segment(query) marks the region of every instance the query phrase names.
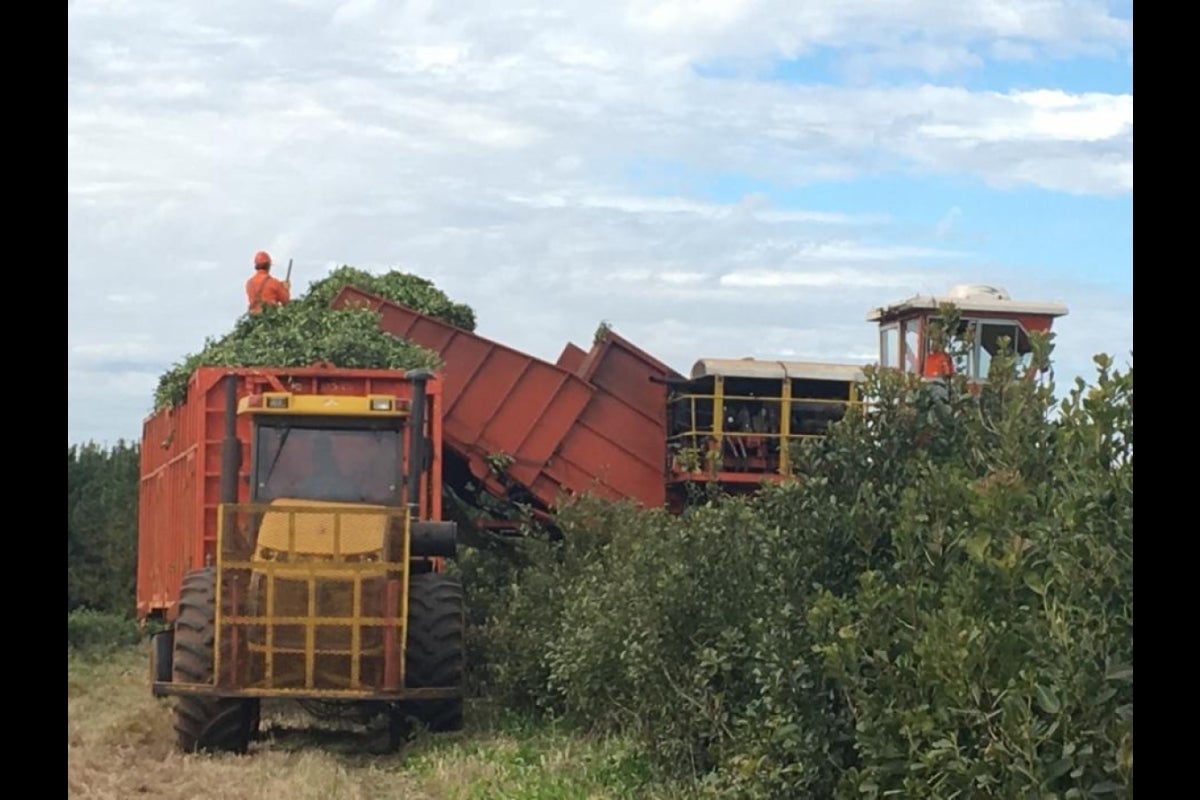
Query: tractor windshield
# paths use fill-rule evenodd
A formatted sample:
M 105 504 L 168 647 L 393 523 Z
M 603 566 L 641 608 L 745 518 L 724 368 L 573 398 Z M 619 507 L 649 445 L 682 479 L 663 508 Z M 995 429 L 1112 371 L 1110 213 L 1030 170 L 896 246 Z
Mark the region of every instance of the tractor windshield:
M 257 437 L 254 493 L 258 501 L 288 498 L 385 505 L 398 504 L 401 484 L 401 433 L 394 429 L 338 429 L 264 425 L 258 428 Z

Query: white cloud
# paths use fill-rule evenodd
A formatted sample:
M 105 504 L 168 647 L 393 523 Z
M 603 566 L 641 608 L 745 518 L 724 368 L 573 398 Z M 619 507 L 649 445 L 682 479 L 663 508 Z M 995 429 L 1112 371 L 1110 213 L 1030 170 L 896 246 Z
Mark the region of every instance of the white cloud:
M 109 302 L 121 305 L 143 305 L 149 303 L 154 302 L 156 296 L 152 293 L 148 292 L 134 292 L 130 293 L 117 293 L 106 295 L 105 298 Z
M 887 221 L 886 215 L 878 214 L 855 215 L 835 212 L 795 209 L 775 209 L 753 198 L 746 198 L 736 205 L 707 202 L 677 197 L 661 197 L 626 195 L 600 195 L 570 192 L 533 195 L 509 194 L 503 199 L 516 204 L 538 208 L 580 208 L 613 210 L 628 214 L 649 216 L 675 214 L 711 219 L 728 218 L 740 214 L 748 214 L 754 218 L 766 222 L 822 223 L 832 225 L 861 225 L 880 224 Z
M 969 121 L 934 123 L 919 126 L 918 133 L 936 139 L 954 139 L 975 142 L 1050 141 L 1100 142 L 1131 135 L 1133 120 L 1133 96 L 1092 94 L 1072 95 L 1062 91 L 1040 90 L 1014 93 L 1006 97 L 1007 114 L 994 114 Z
M 411 60 L 418 69 L 433 71 L 456 66 L 465 60 L 469 52 L 469 45 L 462 43 L 444 43 L 438 44 L 419 45 L 403 50 L 398 54 L 400 58 Z
M 761 64 L 827 47 L 874 70 L 910 65 L 936 76 L 974 68 L 984 56 L 1129 50 L 1130 26 L 1094 2 L 919 0 L 911 3 L 766 1 L 608 5 L 599 4 L 299 2 L 269 10 L 256 4 L 179 2 L 166 7 L 78 0 L 68 7 L 68 309 L 69 357 L 70 432 L 137 427 L 158 373 L 230 326 L 244 308 L 243 284 L 257 249 L 296 259 L 293 284 L 297 290 L 338 264 L 416 270 L 477 309 L 483 333 L 552 360 L 568 337 L 585 341 L 601 317 L 671 364 L 762 347 L 809 358 L 870 352 L 874 334 L 861 318 L 870 306 L 965 279 L 994 280 L 969 251 L 941 249 L 927 226 L 917 237 L 894 223 L 907 210 L 884 197 L 792 208 L 738 191 L 712 189 L 718 178 L 782 188 L 882 174 L 950 175 L 1000 186 L 1035 186 L 1062 192 L 1119 195 L 1132 188 L 1132 96 L 1100 93 L 974 92 L 948 86 L 851 87 L 699 77 L 695 68 L 709 61 L 738 58 Z M 99 398 L 107 372 L 122 375 L 121 404 Z M 1108 336 L 1098 324 L 1074 329 L 1087 349 Z
M 671 284 L 682 285 L 698 283 L 704 281 L 707 277 L 704 273 L 667 271 L 655 276 L 661 281 Z
M 1032 61 L 1036 56 L 1036 51 L 1029 43 L 1002 39 L 991 43 L 990 52 L 994 58 L 1007 61 Z
M 348 0 L 339 4 L 332 17 L 333 24 L 356 23 L 371 15 L 375 11 L 377 4 L 376 0 Z
M 720 285 L 729 287 L 752 288 L 807 287 L 858 289 L 894 289 L 900 291 L 921 281 L 925 277 L 911 273 L 900 273 L 892 271 L 881 271 L 873 272 L 860 270 L 841 269 L 826 271 L 806 271 L 748 270 L 728 273 L 720 277 Z
M 704 33 L 727 29 L 743 19 L 750 3 L 745 0 L 695 0 L 689 3 L 682 0 L 630 0 L 625 17 L 629 25 L 655 34 Z
M 982 65 L 984 60 L 965 45 L 951 45 L 944 43 L 924 41 L 911 44 L 866 52 L 849 56 L 844 62 L 843 68 L 850 80 L 857 84 L 866 84 L 881 71 L 900 68 L 912 68 L 934 77 L 963 72 Z
M 152 350 L 145 342 L 125 341 L 117 342 L 82 342 L 67 346 L 69 354 L 82 357 L 119 358 L 124 359 L 145 357 Z
M 1015 0 L 1001 4 L 988 0 L 922 0 L 900 3 L 881 3 L 876 0 L 847 0 L 837 3 L 797 3 L 792 0 L 763 0 L 743 3 L 720 2 L 697 7 L 692 3 L 634 3 L 626 18 L 637 34 L 658 44 L 671 46 L 692 59 L 731 56 L 755 57 L 767 50 L 771 55 L 791 58 L 817 47 L 868 48 L 881 52 L 910 49 L 913 42 L 948 45 L 1005 40 L 1053 50 L 1057 53 L 1104 52 L 1131 47 L 1132 21 L 1113 16 L 1105 3 L 1094 0 L 1071 1 Z

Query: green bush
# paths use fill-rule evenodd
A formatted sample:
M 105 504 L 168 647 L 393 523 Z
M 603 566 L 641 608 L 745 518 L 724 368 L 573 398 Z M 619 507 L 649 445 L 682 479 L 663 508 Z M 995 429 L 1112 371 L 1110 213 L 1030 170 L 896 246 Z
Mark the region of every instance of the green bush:
M 486 633 L 490 679 L 508 702 L 565 716 L 589 727 L 636 733 L 658 759 L 721 797 L 1128 797 L 1132 795 L 1132 376 L 1100 357 L 1095 385 L 1080 383 L 1059 403 L 1049 380 L 1023 380 L 1015 359 L 996 358 L 987 386 L 976 397 L 960 379 L 939 386 L 894 373 L 867 370 L 872 411 L 851 414 L 824 439 L 796 450 L 797 481 L 766 488 L 755 498 L 712 500 L 679 516 L 581 498 L 560 513 L 563 541 L 540 544 L 541 553 L 499 592 Z M 1049 341 L 1039 341 L 1033 368 L 1049 368 Z
M 455 303 L 429 280 L 413 274 L 393 270 L 378 276 L 353 267 L 344 265 L 335 269 L 325 278 L 312 282 L 300 300 L 303 304 L 323 309 L 328 307 L 341 289 L 346 286 L 353 286 L 371 294 L 399 303 L 468 331 L 474 331 L 476 324 L 474 310 L 465 304 Z
M 839 796 L 874 797 L 897 792 L 905 796 L 1092 797 L 1132 795 L 1132 373 L 1113 373 L 1108 359 L 1100 357 L 1097 383 L 1091 389 L 1080 383 L 1050 419 L 1052 400 L 1048 388 L 998 382 L 984 391 L 980 404 L 965 403 L 953 432 L 959 457 L 912 456 L 924 472 L 900 489 L 897 518 L 889 530 L 889 557 L 858 574 L 854 591 L 840 594 L 826 587 L 816 596 L 807 620 L 822 641 L 817 647 L 856 721 L 855 740 L 860 762 L 839 781 Z
M 88 609 L 79 609 L 68 612 L 68 651 L 78 654 L 91 654 L 108 652 L 114 649 L 136 645 L 141 639 L 136 622 L 125 615 Z

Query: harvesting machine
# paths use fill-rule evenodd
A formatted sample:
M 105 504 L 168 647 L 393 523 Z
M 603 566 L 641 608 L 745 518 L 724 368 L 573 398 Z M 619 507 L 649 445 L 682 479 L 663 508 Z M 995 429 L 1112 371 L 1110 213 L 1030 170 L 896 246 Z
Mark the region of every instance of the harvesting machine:
M 379 313 L 381 329 L 439 352 L 445 363 L 445 483 L 459 495 L 470 494 L 464 487 L 480 487 L 493 502 L 485 504 L 487 514 L 506 502 L 546 519 L 563 497 L 587 492 L 604 498 L 631 500 L 646 507 L 684 508 L 696 484 L 714 484 L 724 493 L 754 491 L 764 480 L 779 481 L 789 475 L 789 444 L 820 435 L 858 402 L 862 365 L 752 359 L 699 358 L 686 378 L 609 329 L 601 330 L 589 351 L 569 343 L 553 364 L 356 288 L 346 286 L 332 302 L 336 308 L 367 307 Z M 961 335 L 970 331 L 971 351 L 951 367 L 976 384 L 986 377 L 989 362 L 1005 340 L 1024 358 L 1031 354 L 1030 332 L 1049 330 L 1054 319 L 1068 312 L 1063 304 L 1013 301 L 1004 290 L 982 285 L 958 285 L 943 296 L 920 295 L 872 310 L 867 319 L 879 323 L 880 365 L 931 376 L 939 345 L 931 334 L 945 303 L 957 307 Z M 514 526 L 511 519 L 486 516 L 473 524 L 502 529 Z

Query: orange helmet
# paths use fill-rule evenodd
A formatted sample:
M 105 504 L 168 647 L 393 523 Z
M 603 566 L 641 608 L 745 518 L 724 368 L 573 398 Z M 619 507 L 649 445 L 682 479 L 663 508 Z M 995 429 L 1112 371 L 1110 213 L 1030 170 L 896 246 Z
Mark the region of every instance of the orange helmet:
M 254 264 L 257 269 L 262 269 L 269 268 L 272 262 L 269 254 L 265 251 L 258 251 L 254 257 Z

